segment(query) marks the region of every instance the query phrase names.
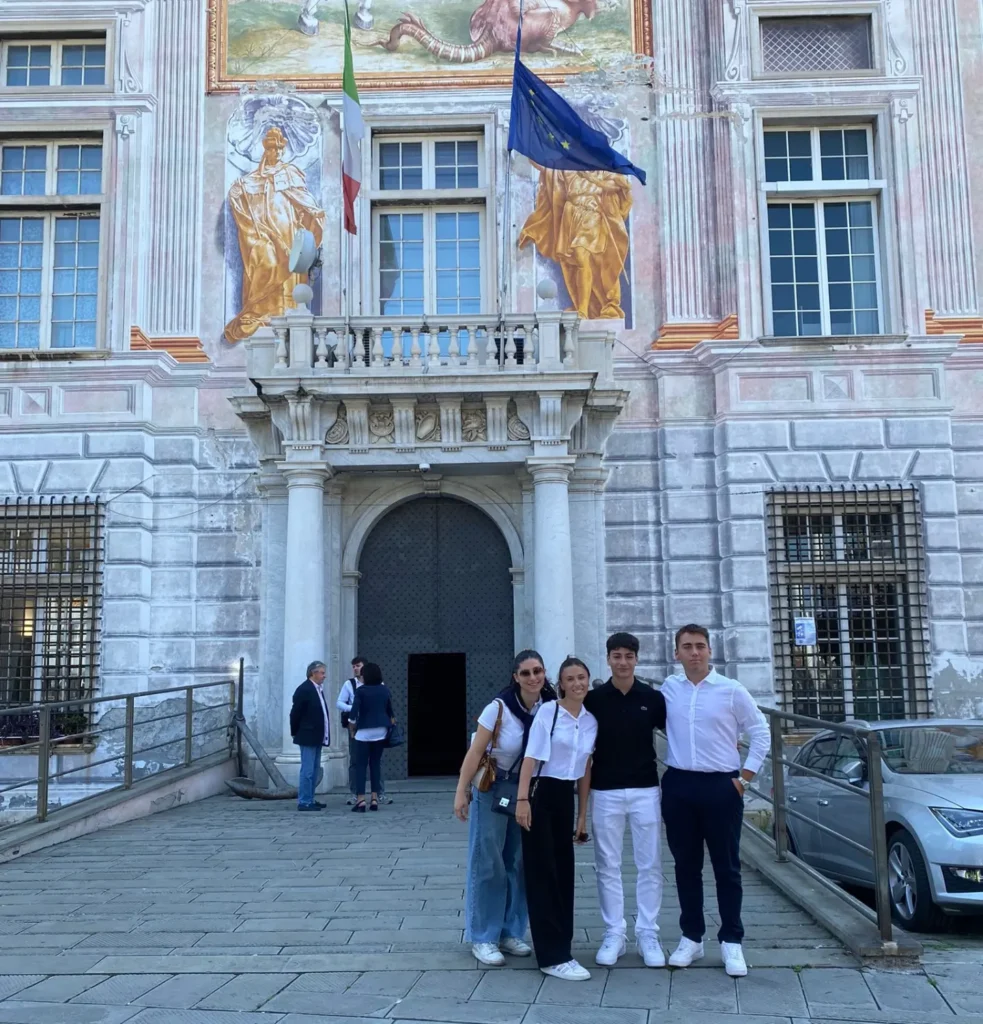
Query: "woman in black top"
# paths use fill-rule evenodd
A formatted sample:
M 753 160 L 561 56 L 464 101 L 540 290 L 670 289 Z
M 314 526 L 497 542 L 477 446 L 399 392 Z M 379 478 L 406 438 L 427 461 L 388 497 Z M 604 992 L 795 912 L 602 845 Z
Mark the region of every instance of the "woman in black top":
M 371 779 L 371 801 L 369 807 L 373 812 L 378 810 L 378 794 L 381 777 L 381 760 L 389 730 L 395 722 L 390 692 L 382 681 L 381 669 L 375 663 L 365 663 L 362 672 L 362 686 L 356 690 L 349 719 L 356 728 L 354 736 L 356 802 L 352 808 L 353 812 L 365 812 L 366 805 L 364 797 L 367 768 Z

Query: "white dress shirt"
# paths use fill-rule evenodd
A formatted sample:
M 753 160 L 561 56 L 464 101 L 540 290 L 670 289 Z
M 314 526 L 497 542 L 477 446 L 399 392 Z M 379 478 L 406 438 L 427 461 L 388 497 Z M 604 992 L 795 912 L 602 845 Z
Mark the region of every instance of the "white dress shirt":
M 524 731 L 523 724 L 501 699 L 497 698 L 484 708 L 478 718 L 478 723 L 494 733 L 500 706 L 502 710 L 501 725 L 496 746 L 492 748 L 491 754 L 497 765 L 504 772 L 508 772 L 520 756 L 524 739 Z M 535 716 L 542 702 L 539 699 L 529 712 Z
M 737 745 L 741 734 L 748 734 L 749 751 L 743 768 L 755 773 L 759 771 L 770 748 L 770 734 L 768 724 L 747 689 L 737 681 L 721 675 L 712 669 L 707 678 L 695 685 L 683 674 L 675 674 L 666 679 L 661 690 L 666 702 L 668 750 L 666 758 L 667 765 L 682 770 L 702 772 L 732 772 L 741 768 L 741 754 Z
M 330 722 L 326 705 L 326 701 L 322 685 L 311 680 L 317 692 L 322 709 L 324 721 L 324 735 L 323 746 L 330 746 Z
M 525 756 L 544 763 L 540 775 L 563 780 L 578 780 L 585 775 L 587 761 L 594 749 L 597 733 L 597 719 L 583 707 L 576 718 L 557 702 L 551 701 L 543 705 L 537 713 L 531 728 Z M 554 713 L 556 720 L 554 729 Z
M 338 710 L 347 714 L 351 712 L 355 691 L 362 685 L 361 681 L 349 677 L 344 683 L 340 691 L 338 699 L 336 703 Z

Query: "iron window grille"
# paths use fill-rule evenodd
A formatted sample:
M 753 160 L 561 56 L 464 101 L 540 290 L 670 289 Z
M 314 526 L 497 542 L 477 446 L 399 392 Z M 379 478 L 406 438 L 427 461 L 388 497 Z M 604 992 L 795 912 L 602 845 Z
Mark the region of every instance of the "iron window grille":
M 7 708 L 41 702 L 86 700 L 96 694 L 99 669 L 104 523 L 104 507 L 97 499 L 6 499 L 0 509 L 0 707 Z M 83 709 L 72 707 L 73 714 Z
M 834 73 L 873 69 L 873 52 L 871 36 L 871 18 L 867 16 L 830 16 L 816 17 L 761 18 L 762 67 L 766 74 L 797 74 L 817 72 Z
M 925 577 L 920 498 L 915 487 L 879 486 L 871 488 L 778 489 L 769 493 L 767 509 L 776 690 L 782 707 L 796 714 L 836 721 L 855 719 L 871 721 L 923 717 L 930 713 L 928 627 L 925 611 Z

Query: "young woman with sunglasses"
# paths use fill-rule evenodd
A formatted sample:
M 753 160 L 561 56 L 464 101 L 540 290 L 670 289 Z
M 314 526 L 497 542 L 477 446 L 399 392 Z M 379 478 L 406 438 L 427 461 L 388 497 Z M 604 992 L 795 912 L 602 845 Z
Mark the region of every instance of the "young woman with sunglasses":
M 574 921 L 574 844 L 587 842 L 586 815 L 589 792 L 588 764 L 597 738 L 597 720 L 583 705 L 590 686 L 589 668 L 579 659 L 569 656 L 561 665 L 558 678 L 559 703 L 542 707 L 534 719 L 520 773 L 515 819 L 523 829 L 522 845 L 531 931 L 539 968 L 547 975 L 569 981 L 589 980 L 591 974 L 571 956 Z M 574 830 L 574 789 L 578 790 L 579 806 Z
M 481 713 L 473 742 L 463 762 L 455 796 L 454 813 L 462 821 L 469 822 L 469 843 L 466 885 L 466 940 L 472 943 L 472 953 L 481 964 L 498 967 L 505 963 L 503 951 L 515 956 L 531 956 L 532 948 L 524 941 L 528 923 L 522 856 L 521 830 L 514 818 L 492 811 L 493 792 L 480 792 L 473 783 L 482 758 L 489 750 L 499 777 L 519 769 L 536 711 L 546 702 L 555 700 L 555 693 L 547 680 L 543 659 L 535 650 L 523 650 L 514 659 L 511 681 Z

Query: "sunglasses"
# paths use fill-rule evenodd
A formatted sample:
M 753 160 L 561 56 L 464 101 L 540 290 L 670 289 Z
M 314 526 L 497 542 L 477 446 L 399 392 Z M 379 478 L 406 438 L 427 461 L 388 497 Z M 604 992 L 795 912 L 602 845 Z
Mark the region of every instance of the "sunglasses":
M 535 667 L 537 668 L 519 670 L 517 674 L 522 678 L 526 678 L 545 674 L 544 668 L 540 667 Z

